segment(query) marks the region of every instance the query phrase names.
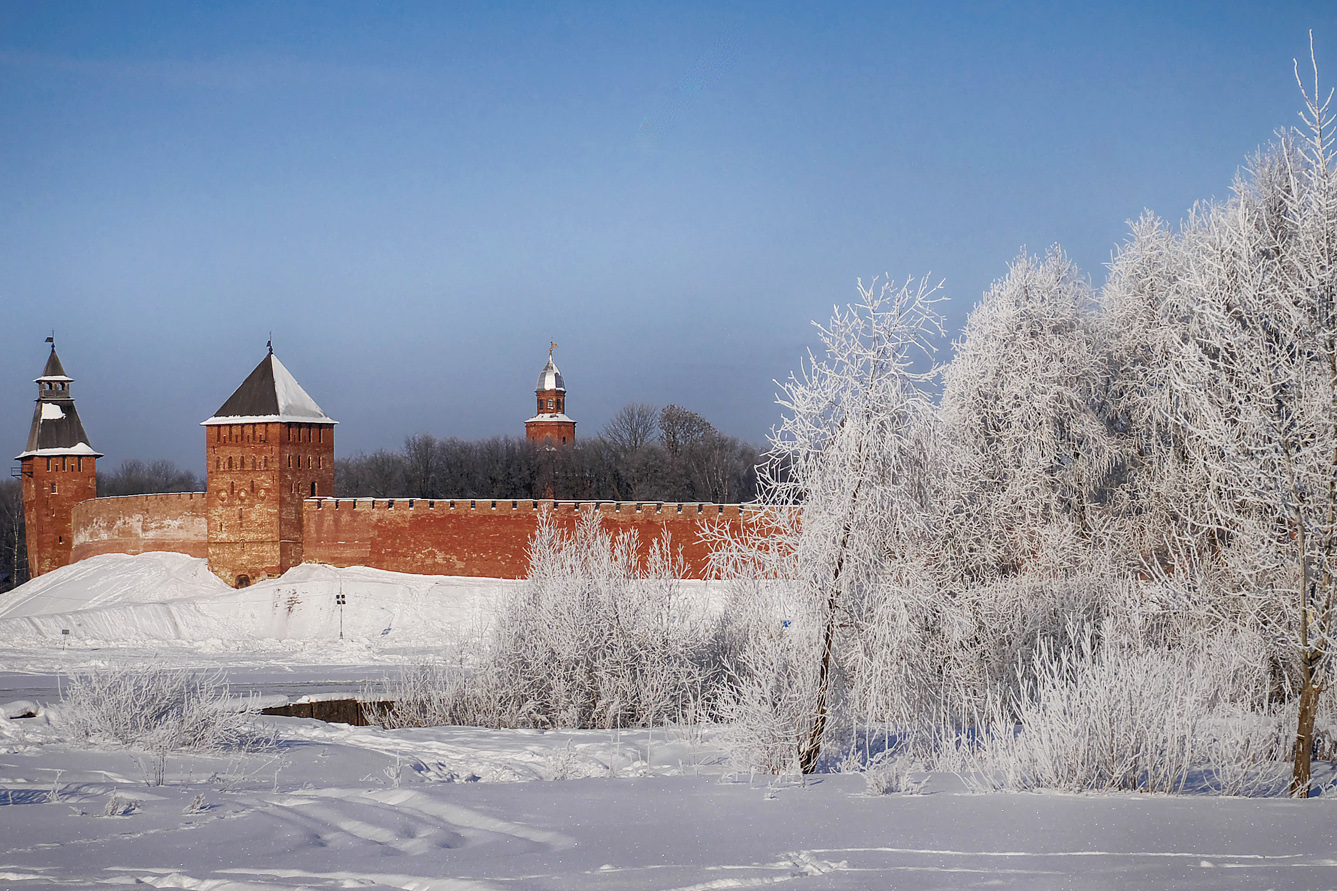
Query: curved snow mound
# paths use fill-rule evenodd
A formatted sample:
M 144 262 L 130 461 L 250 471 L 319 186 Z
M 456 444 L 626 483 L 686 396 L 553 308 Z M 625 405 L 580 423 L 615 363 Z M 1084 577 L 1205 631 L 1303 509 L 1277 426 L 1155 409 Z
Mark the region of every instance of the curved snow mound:
M 167 552 L 136 555 L 109 555 L 91 558 L 41 576 L 0 598 L 0 639 L 12 644 L 42 644 L 57 640 L 102 645 L 123 643 L 168 642 L 226 645 L 257 640 L 357 640 L 375 648 L 434 645 L 481 636 L 498 601 L 520 581 L 404 574 L 362 567 L 340 568 L 316 564 L 299 565 L 277 579 L 270 579 L 242 589 L 231 589 L 208 570 L 206 560 Z
M 209 570 L 205 559 L 169 552 L 153 552 L 134 556 L 117 554 L 95 556 L 44 574 L 0 596 L 0 619 L 54 614 L 134 603 L 172 601 L 208 595 L 221 595 L 232 590 Z

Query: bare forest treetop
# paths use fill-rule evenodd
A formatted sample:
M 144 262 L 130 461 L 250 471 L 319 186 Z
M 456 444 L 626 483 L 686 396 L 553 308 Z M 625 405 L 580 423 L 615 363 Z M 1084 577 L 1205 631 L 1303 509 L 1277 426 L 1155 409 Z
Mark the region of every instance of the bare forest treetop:
M 383 450 L 336 461 L 336 493 L 342 497 L 488 498 L 542 498 L 740 503 L 755 498 L 758 449 L 720 432 L 698 414 L 671 405 L 662 409 L 642 403 L 631 403 L 618 411 L 598 437 L 558 447 L 507 436 L 473 441 L 419 434 L 406 438 L 402 452 Z

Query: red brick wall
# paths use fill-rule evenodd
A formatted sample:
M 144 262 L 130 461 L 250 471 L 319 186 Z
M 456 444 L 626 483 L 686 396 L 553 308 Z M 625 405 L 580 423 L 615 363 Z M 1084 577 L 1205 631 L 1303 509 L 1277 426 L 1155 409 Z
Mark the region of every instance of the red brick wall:
M 73 561 L 103 554 L 138 554 L 151 551 L 171 551 L 198 557 L 207 557 L 206 499 L 204 493 L 172 493 L 101 498 L 80 503 L 73 508 Z
M 73 540 L 72 513 L 76 504 L 96 497 L 96 458 L 89 456 L 39 456 L 22 459 L 21 464 L 23 504 L 30 577 L 34 577 L 69 564 L 72 560 Z
M 537 525 L 540 505 L 552 505 L 559 523 L 572 527 L 582 503 L 521 500 L 457 500 L 312 499 L 304 502 L 305 560 L 341 566 L 360 565 L 401 572 L 521 579 L 528 571 L 526 551 Z M 636 528 L 643 553 L 665 528 L 669 531 L 674 549 L 682 551 L 689 577 L 700 578 L 706 573 L 708 550 L 697 538 L 705 522 L 722 518 L 737 529 L 744 509 L 737 505 L 633 503 L 601 502 L 599 508 L 604 527 L 612 533 Z

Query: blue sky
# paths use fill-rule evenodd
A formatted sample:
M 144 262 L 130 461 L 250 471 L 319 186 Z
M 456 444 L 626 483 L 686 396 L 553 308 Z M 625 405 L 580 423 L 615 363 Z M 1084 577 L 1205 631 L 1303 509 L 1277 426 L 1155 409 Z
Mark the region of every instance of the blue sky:
M 816 341 L 810 323 L 853 298 L 858 277 L 941 277 L 953 328 L 1017 253 L 1061 244 L 1097 285 L 1128 221 L 1146 208 L 1177 222 L 1194 201 L 1226 196 L 1239 164 L 1296 118 L 1301 101 L 1291 68 L 1313 28 L 1321 69 L 1337 84 L 1337 11 L 1329 4 L 758 4 L 754 5 L 237 3 L 0 3 L 0 406 L 11 456 L 23 448 L 47 335 L 54 329 L 90 438 L 109 460 L 165 457 L 201 471 L 204 420 L 263 357 L 266 340 L 339 426 L 339 454 L 398 446 L 415 431 L 468 438 L 522 432 L 549 339 L 555 340 L 579 436 L 591 436 L 626 401 L 674 402 L 700 412 L 723 430 L 759 443 L 778 418 L 774 391 Z

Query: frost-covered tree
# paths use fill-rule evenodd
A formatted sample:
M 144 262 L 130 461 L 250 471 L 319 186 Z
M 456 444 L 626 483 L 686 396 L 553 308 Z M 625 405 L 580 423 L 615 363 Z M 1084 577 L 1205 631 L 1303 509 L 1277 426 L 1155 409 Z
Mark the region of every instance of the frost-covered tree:
M 1182 299 L 1188 301 L 1188 332 L 1172 363 L 1170 387 L 1174 416 L 1191 434 L 1184 442 L 1207 480 L 1206 503 L 1221 538 L 1250 552 L 1257 565 L 1261 597 L 1279 591 L 1293 604 L 1292 634 L 1300 674 L 1297 735 L 1294 748 L 1292 795 L 1308 794 L 1315 718 L 1321 693 L 1333 680 L 1333 637 L 1337 630 L 1337 237 L 1337 172 L 1334 168 L 1330 103 L 1318 97 L 1316 70 L 1313 94 L 1306 90 L 1305 132 L 1282 134 L 1279 144 L 1237 181 L 1232 200 L 1197 212 L 1180 241 L 1188 263 Z
M 739 540 L 726 540 L 718 556 L 726 574 L 753 583 L 752 602 L 767 605 L 752 613 L 753 660 L 740 694 L 738 719 L 757 722 L 769 718 L 791 748 L 792 764 L 806 774 L 816 769 L 828 723 L 843 695 L 839 680 L 852 666 L 844 659 L 856 651 L 849 642 L 887 594 L 882 584 L 904 561 L 918 561 L 932 533 L 931 472 L 933 403 L 925 385 L 938 374 L 936 367 L 918 369 L 924 354 L 932 354 L 931 335 L 941 333 L 934 286 L 875 284 L 860 287 L 860 301 L 836 312 L 820 333 L 825 356 L 812 356 L 782 389 L 783 420 L 772 436 L 771 464 L 763 471 L 762 500 L 772 506 L 761 526 Z
M 966 506 L 960 515 L 966 524 L 958 536 L 977 551 L 973 558 L 978 570 L 1011 574 L 1053 552 L 1057 544 L 1090 545 L 1101 522 L 1095 511 L 1121 458 L 1102 412 L 1107 380 L 1106 356 L 1099 339 L 1092 288 L 1060 250 L 1054 247 L 1042 260 L 1023 253 L 970 314 L 952 362 L 945 370 L 942 415 L 946 430 L 960 448 L 960 495 Z

